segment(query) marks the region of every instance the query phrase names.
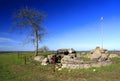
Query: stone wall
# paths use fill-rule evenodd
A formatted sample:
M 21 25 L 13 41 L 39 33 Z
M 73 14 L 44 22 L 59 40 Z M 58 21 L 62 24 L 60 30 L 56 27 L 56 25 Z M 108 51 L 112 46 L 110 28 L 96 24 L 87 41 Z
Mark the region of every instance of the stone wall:
M 62 68 L 73 69 L 87 69 L 92 67 L 96 67 L 107 66 L 111 64 L 112 64 L 112 62 L 108 60 L 109 61 L 105 61 L 95 62 L 82 62 L 84 63 L 75 62 L 77 63 L 73 62 L 66 62 L 68 63 L 64 62 L 66 63 L 62 63 Z

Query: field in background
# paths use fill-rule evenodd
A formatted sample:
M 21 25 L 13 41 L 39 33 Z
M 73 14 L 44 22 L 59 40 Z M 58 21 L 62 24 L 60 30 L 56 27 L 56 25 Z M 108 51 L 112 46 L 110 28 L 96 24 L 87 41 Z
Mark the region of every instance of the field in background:
M 53 67 L 52 65 L 42 66 L 41 67 L 40 63 L 32 60 L 31 59 L 33 55 L 33 53 L 31 52 L 20 53 L 18 58 L 18 53 L 12 52 L 14 53 L 1 53 L 0 56 L 0 81 L 119 81 L 120 79 L 119 74 L 120 76 L 120 59 L 116 58 L 112 59 L 113 63 L 112 65 L 104 67 L 96 68 L 84 69 L 70 70 L 64 69 L 61 71 L 59 71 L 53 72 Z M 52 54 L 49 52 L 47 53 L 39 53 L 39 55 L 47 56 L 48 54 Z M 24 63 L 24 57 L 25 55 L 27 59 L 26 62 L 26 66 Z

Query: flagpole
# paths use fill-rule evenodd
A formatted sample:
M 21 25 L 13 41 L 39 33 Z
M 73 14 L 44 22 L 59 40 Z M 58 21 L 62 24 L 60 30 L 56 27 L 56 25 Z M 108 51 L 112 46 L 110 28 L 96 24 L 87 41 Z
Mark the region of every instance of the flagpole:
M 101 46 L 103 50 L 103 18 L 102 16 L 100 20 L 101 22 Z

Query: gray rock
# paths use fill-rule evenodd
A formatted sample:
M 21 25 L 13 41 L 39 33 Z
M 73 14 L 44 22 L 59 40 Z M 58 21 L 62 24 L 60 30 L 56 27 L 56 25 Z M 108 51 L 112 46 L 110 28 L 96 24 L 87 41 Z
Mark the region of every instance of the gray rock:
M 36 56 L 35 55 L 34 60 L 41 62 L 42 62 L 42 61 L 44 58 L 44 56 Z
M 64 56 L 61 60 L 61 62 L 62 64 L 66 62 L 70 61 L 70 59 L 71 59 L 69 55 L 64 55 Z
M 41 65 L 47 65 L 48 63 L 48 58 L 44 58 L 42 61 Z
M 92 67 L 101 67 L 101 62 L 93 62 L 89 65 Z
M 93 50 L 92 50 L 88 56 L 88 58 L 90 58 L 92 60 L 96 59 L 98 61 L 104 61 L 108 59 L 108 55 L 107 52 L 109 52 L 105 49 L 99 48 L 101 47 L 97 47 Z
M 62 66 L 62 68 L 67 68 L 67 64 L 65 63 L 63 63 Z
M 102 54 L 100 58 L 99 57 L 98 61 L 104 61 L 108 60 L 108 54 Z
M 72 48 L 71 48 L 69 49 L 68 50 L 68 51 L 70 54 L 76 51 Z
M 115 57 L 119 58 L 120 56 L 116 54 L 111 54 L 110 53 L 109 58 L 115 58 Z
M 110 61 L 102 61 L 101 64 L 101 66 L 107 66 L 113 63 Z
M 84 64 L 84 69 L 87 69 L 91 67 L 90 64 L 86 64 L 88 63 Z
M 101 56 L 101 54 L 100 47 L 96 47 L 96 49 L 91 51 L 89 58 L 92 60 L 93 59 L 102 57 Z
M 75 53 L 71 53 L 70 55 L 69 53 L 70 58 L 74 58 L 73 59 L 77 56 L 76 55 Z
M 50 54 L 52 55 L 48 55 L 48 59 L 49 63 L 52 63 L 52 59 L 55 54 Z

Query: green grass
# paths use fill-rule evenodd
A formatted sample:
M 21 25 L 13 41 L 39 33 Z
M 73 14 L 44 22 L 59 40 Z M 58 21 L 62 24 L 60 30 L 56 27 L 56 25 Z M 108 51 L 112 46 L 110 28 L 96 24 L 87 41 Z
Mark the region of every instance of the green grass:
M 42 66 L 41 67 L 40 63 L 29 59 L 32 55 L 33 57 L 33 53 L 21 53 L 19 57 L 19 59 L 17 53 L 8 53 L 6 54 L 0 54 L 0 81 L 120 81 L 120 76 L 119 78 L 120 72 L 120 58 L 116 58 L 112 59 L 113 63 L 112 65 L 103 67 L 96 68 L 84 69 L 80 69 L 72 70 L 64 69 L 61 71 L 56 71 L 54 74 L 53 70 L 53 66 L 52 65 Z M 23 58 L 26 54 L 27 59 L 27 63 L 25 66 Z M 45 56 L 51 53 L 38 53 L 41 55 Z M 94 73 L 93 69 L 97 70 Z
M 85 57 L 81 57 L 82 60 L 86 62 L 87 61 L 91 61 L 90 58 Z

